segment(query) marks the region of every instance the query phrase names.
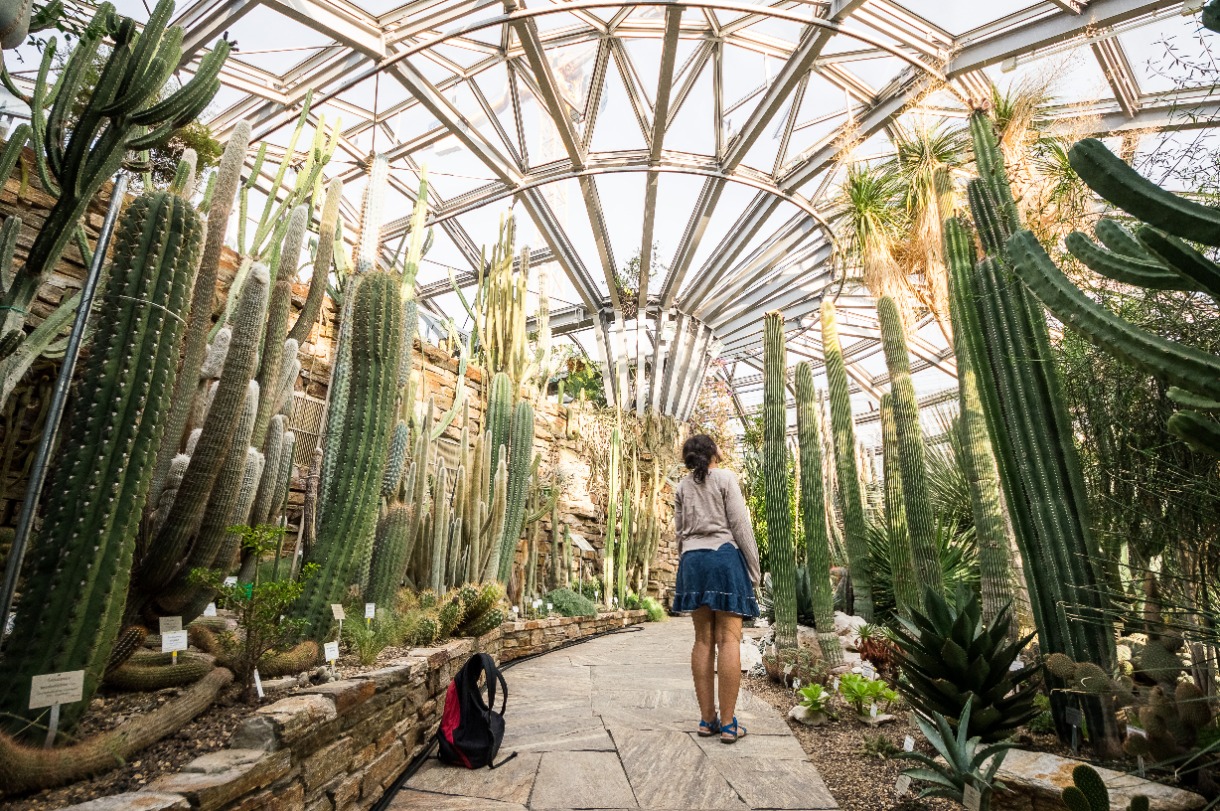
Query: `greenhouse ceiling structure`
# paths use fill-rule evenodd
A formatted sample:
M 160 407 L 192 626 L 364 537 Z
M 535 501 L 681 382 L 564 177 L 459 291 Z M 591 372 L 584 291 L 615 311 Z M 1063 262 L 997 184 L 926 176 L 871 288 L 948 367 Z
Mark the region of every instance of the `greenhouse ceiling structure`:
M 619 2 L 606 0 L 366 0 L 359 5 L 331 0 L 197 0 L 179 5 L 176 20 L 190 32 L 185 54 L 193 61 L 221 35 L 236 43 L 208 122 L 222 140 L 239 119 L 251 122 L 255 138 L 282 147 L 310 92 L 310 121 L 340 122 L 341 136 L 329 173 L 345 180 L 344 226 L 355 233 L 370 154 L 387 154 L 391 169 L 385 250 L 392 250 L 406 230 L 423 169 L 427 171 L 429 220 L 436 237 L 418 278 L 423 306 L 442 318 L 463 313 L 451 282 L 471 286 L 483 247 L 496 239 L 499 219 L 510 210 L 551 295 L 553 326 L 593 358 L 608 359 L 606 385 L 621 405 L 684 414 L 708 367 L 729 382 L 740 414 L 751 413 L 761 399 L 761 324 L 765 311 L 783 311 L 791 356 L 822 364 L 817 309 L 827 296 L 837 303 L 857 415 L 869 423 L 886 378 L 872 298 L 857 283 L 834 238 L 834 194 L 846 162 L 886 154 L 895 127 L 914 114 L 964 119 L 971 101 L 1023 76 L 1054 73 L 1055 116 L 1098 134 L 1139 136 L 1207 126 L 1218 108 L 1206 76 L 1197 88 L 1167 79 L 1154 65 L 1167 48 L 1203 50 L 1197 35 L 1199 3 L 1158 0 L 934 0 Z M 944 335 L 927 318 L 910 338 L 918 391 L 925 404 L 951 400 L 956 366 Z M 124 0 L 118 11 L 146 19 L 140 0 Z

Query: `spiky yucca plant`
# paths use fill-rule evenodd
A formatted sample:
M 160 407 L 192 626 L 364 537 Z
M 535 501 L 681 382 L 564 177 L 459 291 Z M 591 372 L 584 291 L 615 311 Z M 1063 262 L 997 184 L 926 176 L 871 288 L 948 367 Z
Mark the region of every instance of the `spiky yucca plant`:
M 984 624 L 979 597 L 959 595 L 956 609 L 942 596 L 929 590 L 925 594 L 925 612 L 913 611 L 910 619 L 900 618 L 893 635 L 898 648 L 897 658 L 903 677 L 897 686 L 908 702 L 923 716 L 944 715 L 952 726 L 969 723 L 969 735 L 987 742 L 1001 740 L 1036 715 L 1033 685 L 1041 670 L 1041 665 L 1027 665 L 1015 670 L 1010 669 L 1033 634 L 1009 644 L 1010 611 L 1007 607 L 988 625 Z

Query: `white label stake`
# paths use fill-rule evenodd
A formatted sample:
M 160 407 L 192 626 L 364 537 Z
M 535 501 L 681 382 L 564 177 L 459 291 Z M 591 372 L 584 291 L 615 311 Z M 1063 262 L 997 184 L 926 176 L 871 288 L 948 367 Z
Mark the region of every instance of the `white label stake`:
M 265 698 L 265 694 L 258 669 L 255 669 L 253 674 L 254 680 L 254 685 L 259 699 Z
M 895 793 L 898 797 L 904 796 L 909 790 L 911 782 L 911 778 L 904 774 L 900 774 L 896 780 L 894 789 Z
M 366 625 L 371 624 L 371 620 L 375 617 L 375 603 L 365 603 L 364 608 L 364 617 L 366 620 Z
M 212 602 L 208 603 L 203 612 L 203 616 L 208 617 L 213 617 L 217 616 L 217 612 L 216 603 Z
M 179 616 L 174 616 L 170 617 L 159 617 L 159 633 L 162 635 L 182 630 L 182 618 Z
M 979 811 L 981 804 L 981 794 L 978 788 L 969 784 L 964 787 L 963 796 L 963 804 L 967 811 Z
M 59 722 L 61 704 L 81 701 L 83 697 L 83 688 L 84 670 L 39 675 L 32 678 L 29 705 L 32 710 L 50 706 L 50 715 L 48 723 L 48 731 L 44 746 L 48 749 L 53 745 Z
M 339 645 L 337 641 L 334 641 L 325 643 L 324 648 L 324 655 L 329 664 L 333 667 L 339 655 Z
M 911 735 L 907 735 L 904 739 L 903 746 L 903 751 L 908 752 L 912 752 L 914 749 L 914 740 Z

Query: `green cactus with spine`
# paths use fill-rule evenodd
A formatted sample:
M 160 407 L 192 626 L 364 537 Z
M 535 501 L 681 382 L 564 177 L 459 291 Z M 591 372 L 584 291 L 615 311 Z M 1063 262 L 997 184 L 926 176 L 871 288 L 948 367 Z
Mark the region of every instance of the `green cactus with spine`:
M 448 475 L 447 469 L 440 464 L 434 482 L 434 490 L 432 499 L 433 511 L 431 520 L 432 536 L 430 566 L 430 583 L 433 590 L 441 594 L 445 588 L 445 573 L 450 541 L 450 531 L 452 524 L 452 513 L 447 495 Z
M 534 412 L 533 405 L 526 401 L 517 402 L 512 418 L 506 503 L 505 526 L 500 540 L 501 550 L 497 577 L 502 582 L 507 582 L 511 573 L 517 547 L 525 521 L 525 509 L 533 460 Z
M 320 313 L 324 302 L 327 284 L 334 257 L 336 227 L 338 222 L 343 185 L 341 180 L 337 178 L 329 181 L 319 223 L 317 247 L 313 262 L 313 272 L 306 300 L 287 336 L 301 345 L 306 342 Z
M 894 414 L 892 393 L 887 392 L 882 395 L 880 402 L 880 417 L 883 441 L 884 515 L 886 534 L 888 539 L 889 567 L 898 616 L 910 618 L 912 611 L 921 609 L 923 591 L 913 562 L 905 499 L 899 460 L 900 455 L 898 435 Z
M 764 345 L 763 440 L 762 458 L 769 558 L 771 569 L 776 621 L 775 644 L 778 648 L 795 648 L 797 644 L 796 631 L 796 602 L 795 557 L 793 548 L 788 471 L 786 388 L 786 362 L 783 313 L 775 311 L 764 316 Z
M 334 405 L 347 413 L 336 448 L 333 485 L 326 489 L 332 498 L 321 510 L 317 539 L 307 559 L 322 566 L 318 575 L 307 582 L 295 610 L 306 621 L 307 635 L 315 638 L 329 628 L 329 604 L 341 601 L 349 584 L 366 580 L 378 514 L 379 491 L 394 422 L 397 377 L 401 350 L 402 311 L 397 279 L 389 273 L 368 273 L 358 287 L 353 312 L 349 398 Z
M 142 26 L 116 13 L 112 3 L 101 4 L 53 82 L 49 76 L 57 55 L 57 40 L 51 39 L 43 50 L 30 104 L 36 167 L 45 190 L 56 198 L 19 269 L 0 273 L 0 360 L 12 355 L 24 339 L 24 319 L 40 288 L 53 271 L 71 241 L 77 236 L 80 220 L 95 197 L 120 168 L 126 155 L 166 142 L 173 132 L 200 115 L 220 88 L 219 73 L 228 56 L 230 43 L 218 40 L 203 57 L 190 80 L 162 99 L 163 89 L 180 62 L 184 32 L 180 26 L 168 27 L 174 6 L 172 0 L 160 0 Z M 109 40 L 110 50 L 90 92 L 82 93 L 104 40 Z M 83 98 L 83 108 L 73 108 Z
M 498 607 L 493 607 L 479 616 L 475 621 L 464 626 L 459 630 L 462 636 L 478 637 L 490 632 L 501 626 L 506 621 L 506 613 Z
M 409 430 L 406 422 L 400 420 L 395 427 L 388 454 L 386 468 L 382 483 L 381 492 L 382 497 L 389 499 L 396 496 L 401 485 L 406 464 L 409 436 Z
M 1061 793 L 1061 798 L 1068 811 L 1109 811 L 1112 807 L 1108 790 L 1096 769 L 1086 764 L 1081 764 L 1072 769 L 1073 785 L 1065 788 Z M 1135 795 L 1130 801 L 1127 811 L 1149 811 L 1150 807 L 1149 797 L 1143 795 Z
M 856 464 L 854 422 L 845 364 L 839 339 L 833 303 L 826 299 L 821 308 L 822 339 L 829 397 L 837 479 L 842 502 L 845 543 L 854 598 L 853 612 L 871 622 L 873 616 L 873 604 L 871 590 L 871 576 L 864 509 Z
M 834 611 L 830 575 L 831 554 L 824 493 L 821 428 L 815 394 L 812 370 L 807 361 L 796 365 L 794 377 L 797 429 L 800 459 L 800 506 L 804 536 L 805 567 L 810 586 L 812 607 L 823 657 L 829 664 L 837 664 L 843 660 L 842 644 L 834 629 Z
M 250 381 L 257 367 L 258 349 L 265 322 L 268 276 L 265 267 L 256 265 L 248 277 L 237 310 L 232 340 L 218 385 L 202 427 L 202 431 L 172 508 L 160 533 L 149 545 L 134 574 L 132 598 L 129 602 L 129 612 L 141 611 L 180 575 L 186 575 L 185 564 L 194 557 L 192 552 L 216 482 L 224 465 L 240 421 L 238 417 L 245 405 Z
M 88 350 L 81 358 L 74 406 L 64 421 L 62 442 L 43 497 L 40 528 L 26 560 L 22 597 L 4 653 L 0 703 L 7 727 L 18 730 L 37 714 L 27 708 L 31 677 L 41 674 L 84 669 L 84 700 L 64 706 L 60 722 L 69 730 L 86 708 L 101 679 L 119 632 L 141 517 L 151 482 L 156 450 L 163 436 L 178 360 L 178 349 L 189 287 L 198 266 L 203 226 L 196 212 L 176 194 L 157 191 L 134 199 L 120 217 L 115 233 L 112 260 L 99 297 L 106 305 L 95 314 Z
M 415 626 L 411 641 L 412 645 L 418 647 L 429 647 L 440 641 L 440 624 L 436 610 L 432 609 L 421 616 Z
M 463 587 L 459 593 L 464 605 L 464 618 L 458 630 L 460 636 L 475 636 L 487 631 L 481 631 L 476 633 L 471 630 L 485 621 L 485 617 L 488 613 L 493 611 L 505 595 L 504 587 L 497 582 L 493 581 L 477 587 L 469 584 Z M 501 623 L 496 621 L 497 626 Z
M 391 605 L 400 587 L 412 549 L 410 532 L 413 507 L 397 505 L 390 508 L 378 523 L 372 556 L 368 586 L 365 591 L 365 600 L 381 605 Z
M 143 645 L 148 635 L 148 629 L 138 625 L 131 625 L 122 629 L 113 646 L 107 663 L 105 672 L 107 673 L 123 664 L 135 654 Z
M 917 594 L 926 589 L 943 590 L 942 574 L 936 538 L 937 530 L 928 488 L 923 435 L 902 322 L 897 307 L 889 297 L 883 295 L 877 306 L 884 352 L 890 375 L 893 415 L 896 433 L 898 457 L 911 558 Z
M 1123 282 L 1152 289 L 1200 291 L 1220 302 L 1220 266 L 1189 245 L 1190 241 L 1220 246 L 1220 209 L 1197 203 L 1154 185 L 1095 139 L 1083 139 L 1068 152 L 1072 167 L 1096 193 L 1144 223 L 1132 234 L 1113 221 L 1102 220 L 1095 231 L 1110 250 L 1100 248 L 1084 234 L 1074 233 L 1066 240 L 1070 252 L 1093 270 Z M 1057 267 L 1032 233 L 1019 230 L 1006 240 L 1006 256 L 1035 297 L 1061 321 L 1107 353 L 1144 372 L 1170 383 L 1169 398 L 1183 407 L 1168 419 L 1167 430 L 1200 451 L 1220 456 L 1220 423 L 1213 416 L 1220 408 L 1220 357 L 1148 332 L 1120 318 L 1088 297 Z
M 969 182 L 967 197 L 986 256 L 976 263 L 973 242 L 967 226 L 957 218 L 945 222 L 945 253 L 960 323 L 955 324 L 975 373 L 1005 497 L 1021 552 L 1034 615 L 1043 651 L 1063 653 L 1108 669 L 1116 657 L 1095 562 L 1101 553 L 1092 537 L 1084 484 L 1072 431 L 1054 364 L 1045 316 L 1027 289 L 1012 275 L 1003 253 L 1005 241 L 1021 227 L 994 128 L 982 111 L 971 115 L 970 126 L 979 177 Z M 1086 703 L 1088 729 L 1099 752 L 1110 753 L 1117 749 L 1117 726 L 1112 710 L 1095 701 Z M 1064 718 L 1065 702 L 1052 697 L 1059 735 L 1070 734 Z
M 460 627 L 464 619 L 465 607 L 460 597 L 454 596 L 446 601 L 436 614 L 439 625 L 440 638 L 448 638 Z
M 976 372 L 960 330 L 955 329 L 953 339 L 958 372 L 960 460 L 968 485 L 979 557 L 980 581 L 984 615 L 998 616 L 1003 607 L 1014 602 L 1013 573 L 1008 530 L 1000 490 L 999 473 L 980 397 Z M 957 297 L 950 296 L 950 319 L 955 326 L 963 318 L 958 309 L 962 304 Z
M 106 672 L 103 682 L 109 687 L 126 691 L 149 692 L 192 684 L 202 678 L 216 666 L 208 658 L 187 652 L 179 652 L 176 663 L 171 663 L 171 654 L 150 652 L 146 655 L 137 654 L 120 666 Z
M 489 438 L 491 450 L 490 470 L 496 470 L 502 449 L 510 450 L 510 428 L 512 423 L 514 398 L 511 381 L 506 373 L 501 372 L 494 375 L 491 382 L 486 410 L 484 431 Z

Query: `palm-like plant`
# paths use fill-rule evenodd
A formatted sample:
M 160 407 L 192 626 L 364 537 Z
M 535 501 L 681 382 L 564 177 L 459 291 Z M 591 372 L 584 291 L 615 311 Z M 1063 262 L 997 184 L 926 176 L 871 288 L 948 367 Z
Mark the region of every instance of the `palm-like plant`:
M 915 295 L 905 267 L 897 260 L 896 247 L 906 238 L 907 218 L 902 205 L 903 179 L 890 165 L 855 163 L 847 167 L 845 180 L 839 195 L 839 217 L 845 222 L 848 253 L 859 262 L 865 287 L 876 297 L 889 296 L 895 301 L 906 325 L 911 325 Z
M 951 174 L 965 164 L 970 153 L 968 131 L 943 122 L 929 123 L 921 122 L 909 129 L 899 127 L 894 138 L 895 154 L 893 168 L 903 180 L 902 203 L 909 224 L 911 239 L 904 254 L 909 271 L 923 278 L 923 287 L 917 293 L 949 336 L 948 278 L 943 256 L 942 224 L 945 218 L 952 215 L 954 207 L 954 188 Z
M 917 715 L 915 719 L 921 731 L 943 760 L 938 760 L 916 751 L 899 753 L 898 758 L 916 761 L 920 765 L 902 772 L 904 776 L 930 784 L 921 789 L 919 797 L 944 797 L 963 804 L 968 787 L 979 793 L 979 811 L 989 811 L 992 794 L 996 788 L 1003 789 L 1004 785 L 995 778 L 1008 750 L 1016 747 L 1015 743 L 1002 742 L 980 747 L 980 737 L 967 737 L 971 710 L 967 704 L 956 732 L 946 718 L 938 713 L 933 713 L 931 721 Z
M 929 717 L 944 715 L 952 726 L 969 727 L 967 733 L 988 742 L 1002 739 L 1036 715 L 1033 684 L 1041 670 L 1040 664 L 1013 668 L 1022 649 L 1032 638 L 1033 634 L 1009 644 L 1011 615 L 1008 606 L 986 626 L 983 621 L 980 598 L 975 594 L 959 595 L 956 608 L 936 592 L 925 591 L 925 612 L 913 611 L 910 619 L 901 618 L 893 633 L 898 649 L 898 660 L 903 676 L 898 688 L 919 714 Z

